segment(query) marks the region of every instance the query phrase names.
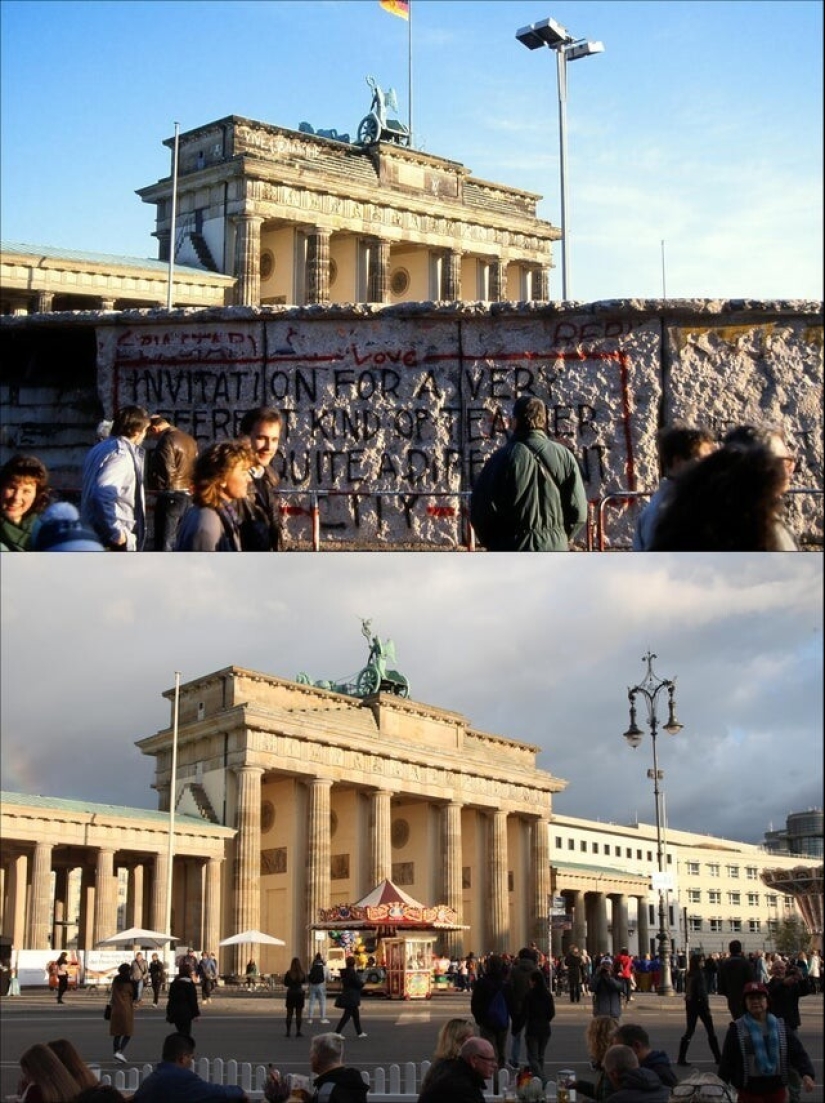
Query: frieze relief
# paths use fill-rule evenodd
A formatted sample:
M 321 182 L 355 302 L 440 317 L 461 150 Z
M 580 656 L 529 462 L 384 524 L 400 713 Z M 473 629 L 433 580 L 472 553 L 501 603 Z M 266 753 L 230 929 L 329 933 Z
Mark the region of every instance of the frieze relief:
M 500 780 L 374 754 L 314 743 L 289 736 L 256 733 L 257 751 L 271 754 L 279 760 L 291 759 L 335 769 L 353 781 L 361 774 L 365 785 L 370 775 L 392 778 L 417 790 L 423 787 L 437 798 L 439 790 L 457 790 L 464 794 L 469 793 L 485 798 L 485 803 L 495 804 L 502 801 L 523 805 L 546 804 L 551 794 L 545 790 L 506 780 Z

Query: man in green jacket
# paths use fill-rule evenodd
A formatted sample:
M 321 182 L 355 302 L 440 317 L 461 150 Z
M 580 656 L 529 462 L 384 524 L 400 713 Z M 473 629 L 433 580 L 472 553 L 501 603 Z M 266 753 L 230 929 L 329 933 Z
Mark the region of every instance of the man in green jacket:
M 567 551 L 571 540 L 587 520 L 587 502 L 581 474 L 574 456 L 566 447 L 551 440 L 547 433 L 547 409 L 542 399 L 523 395 L 513 405 L 511 439 L 487 461 L 474 485 L 471 502 L 471 520 L 480 543 L 491 551 Z

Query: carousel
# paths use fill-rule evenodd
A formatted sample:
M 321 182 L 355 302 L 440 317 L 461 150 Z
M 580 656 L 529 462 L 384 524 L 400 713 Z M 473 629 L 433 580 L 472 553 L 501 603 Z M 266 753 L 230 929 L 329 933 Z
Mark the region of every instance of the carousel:
M 381 882 L 366 896 L 354 904 L 343 904 L 320 911 L 318 923 L 312 925 L 312 930 L 329 932 L 333 938 L 338 934 L 346 948 L 354 948 L 356 939 L 370 936 L 375 940 L 375 958 L 386 970 L 386 998 L 415 999 L 430 999 L 433 989 L 433 964 L 435 944 L 441 932 L 465 929 L 458 921 L 457 913 L 445 904 L 427 906 L 415 900 L 387 879 Z

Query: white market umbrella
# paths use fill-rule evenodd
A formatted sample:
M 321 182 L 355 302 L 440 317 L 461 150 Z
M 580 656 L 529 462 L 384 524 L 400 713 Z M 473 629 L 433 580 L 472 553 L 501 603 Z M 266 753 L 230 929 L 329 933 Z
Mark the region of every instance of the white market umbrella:
M 255 944 L 274 945 L 283 946 L 287 944 L 284 941 L 274 936 L 269 935 L 259 930 L 251 929 L 234 935 L 220 941 L 218 946 L 230 946 L 246 944 Z
M 135 945 L 156 948 L 165 946 L 169 943 L 182 941 L 176 936 L 142 928 L 133 927 L 98 941 L 97 946 L 114 946 L 121 945 L 126 946 Z

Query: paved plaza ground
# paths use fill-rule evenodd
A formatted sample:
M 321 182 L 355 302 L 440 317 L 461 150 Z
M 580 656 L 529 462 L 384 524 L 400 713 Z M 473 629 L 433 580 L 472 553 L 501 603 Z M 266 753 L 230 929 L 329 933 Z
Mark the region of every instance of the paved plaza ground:
M 276 1064 L 281 1071 L 308 1074 L 308 1044 L 312 1033 L 335 1029 L 335 1010 L 328 1006 L 329 1026 L 305 1025 L 303 1038 L 285 1038 L 283 995 L 276 993 L 242 993 L 221 988 L 193 1027 L 199 1056 Z M 57 1006 L 53 995 L 43 990 L 0 1001 L 0 1099 L 16 1091 L 19 1054 L 35 1042 L 68 1037 L 88 1061 L 109 1070 L 122 1067 L 113 1062 L 107 1023 L 103 1020 L 104 993 L 81 991 L 68 993 L 64 1006 Z M 362 1002 L 362 1025 L 368 1037 L 356 1040 L 350 1023 L 345 1030 L 347 1063 L 369 1071 L 395 1063 L 430 1059 L 440 1025 L 449 1018 L 469 1015 L 469 995 L 437 992 L 430 1001 L 392 1001 L 373 996 Z M 567 1066 L 584 1075 L 589 1069 L 583 1034 L 592 1010 L 586 997 L 580 1005 L 571 1005 L 567 997 L 559 997 L 545 1066 L 550 1073 Z M 648 1032 L 655 1048 L 664 1048 L 674 1061 L 684 1026 L 683 999 L 637 994 L 623 1017 L 623 1022 L 639 1022 Z M 155 1063 L 159 1058 L 163 1037 L 171 1030 L 162 1011 L 145 1002 L 137 1011 L 136 1030 L 127 1054 L 136 1064 Z M 804 1098 L 811 1103 L 823 1103 L 823 997 L 811 996 L 802 1001 L 802 1040 L 814 1063 L 817 1081 L 815 1092 Z M 698 1071 L 715 1071 L 701 1024 L 688 1055 Z M 710 999 L 720 1044 L 728 1022 L 726 1004 L 719 996 Z M 679 1069 L 679 1077 L 690 1074 L 691 1068 Z

